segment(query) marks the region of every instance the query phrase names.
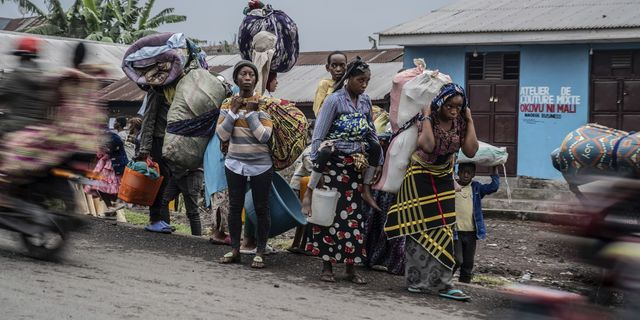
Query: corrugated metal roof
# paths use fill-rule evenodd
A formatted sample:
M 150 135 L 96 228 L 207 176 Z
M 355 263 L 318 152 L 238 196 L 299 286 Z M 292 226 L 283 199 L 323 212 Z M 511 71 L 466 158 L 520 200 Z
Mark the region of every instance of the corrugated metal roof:
M 313 101 L 317 85 L 320 80 L 329 76 L 323 65 L 309 65 L 307 66 L 296 66 L 290 71 L 286 73 L 278 75 L 278 88 L 274 95 L 278 97 L 300 103 Z M 369 64 L 372 72 L 372 77 L 366 92 L 372 100 L 383 100 L 390 91 L 392 83 L 391 79 L 403 66 L 403 62 L 392 62 L 390 63 L 373 63 Z M 141 101 L 144 96 L 144 92 L 137 87 L 132 81 L 125 77 L 106 87 L 100 92 L 102 98 L 108 101 Z M 232 66 L 218 72 L 229 81 L 232 77 Z
M 350 59 L 360 56 L 364 60 L 369 63 L 383 63 L 401 61 L 403 56 L 403 49 L 388 49 L 366 50 L 345 50 L 343 51 L 347 56 Z M 327 57 L 330 51 L 321 51 L 319 52 L 307 52 L 301 53 L 296 64 L 297 65 L 326 65 Z
M 499 32 L 547 31 L 578 30 L 618 29 L 640 27 L 640 1 L 636 0 L 463 0 L 433 11 L 425 16 L 388 29 L 380 33 L 382 37 L 386 36 L 403 35 Z
M 98 95 L 103 99 L 107 101 L 142 101 L 146 93 L 142 90 L 132 81 L 127 77 L 123 77 L 123 78 L 109 85 L 98 92 Z
M 294 66 L 289 72 L 282 74 L 278 74 L 278 87 L 274 96 L 299 103 L 306 102 L 312 102 L 315 96 L 315 92 L 318 84 L 321 79 L 328 78 L 328 73 L 323 65 L 304 65 L 302 66 Z M 403 66 L 403 62 L 391 62 L 389 63 L 370 63 L 372 77 L 366 92 L 372 100 L 382 100 L 390 92 L 392 83 L 391 79 Z M 232 67 L 220 73 L 220 74 L 228 80 L 232 78 Z
M 53 70 L 71 66 L 72 58 L 76 46 L 80 40 L 66 38 L 52 37 L 36 35 L 29 35 L 40 38 L 42 42 L 40 50 L 39 61 L 44 69 Z M 124 54 L 128 47 L 123 45 L 105 43 L 82 40 L 85 44 L 87 48 L 87 55 L 84 61 L 89 64 L 98 64 L 104 66 L 112 79 L 120 79 L 124 74 L 120 67 Z M 3 31 L 0 31 L 0 69 L 11 69 L 16 66 L 17 60 L 15 56 L 7 54 L 13 51 L 16 41 L 26 34 Z

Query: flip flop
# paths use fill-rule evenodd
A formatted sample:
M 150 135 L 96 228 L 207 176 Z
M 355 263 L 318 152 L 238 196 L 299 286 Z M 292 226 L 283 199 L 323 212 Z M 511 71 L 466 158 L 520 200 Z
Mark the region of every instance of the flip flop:
M 222 264 L 227 264 L 240 263 L 241 261 L 241 256 L 240 254 L 234 255 L 233 252 L 228 252 L 221 258 L 219 262 Z
M 332 273 L 325 273 L 321 274 L 320 280 L 324 282 L 334 283 L 336 282 L 335 275 Z
M 260 269 L 266 268 L 265 267 L 264 261 L 262 257 L 256 255 L 253 259 L 251 266 L 251 268 Z
M 452 289 L 445 292 L 440 292 L 438 296 L 458 301 L 470 301 L 471 299 L 470 297 L 465 294 L 460 290 L 456 289 Z
M 367 282 L 361 275 L 357 274 L 351 274 L 346 277 L 346 281 L 347 280 L 355 284 L 362 285 L 368 284 L 367 283 Z
M 162 224 L 159 222 L 155 222 L 157 223 L 150 224 L 144 227 L 145 230 L 151 232 L 167 234 L 171 234 L 172 232 L 171 228 L 166 227 Z

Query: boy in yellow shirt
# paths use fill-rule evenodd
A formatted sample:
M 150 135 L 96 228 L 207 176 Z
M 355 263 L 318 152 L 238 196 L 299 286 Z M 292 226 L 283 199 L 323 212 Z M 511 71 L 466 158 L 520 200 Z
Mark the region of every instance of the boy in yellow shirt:
M 313 110 L 316 117 L 317 117 L 324 101 L 334 90 L 335 83 L 341 79 L 346 71 L 347 61 L 347 55 L 340 51 L 333 51 L 327 58 L 327 63 L 325 66 L 326 70 L 331 74 L 331 79 L 325 79 L 321 80 L 317 88 L 313 106 Z

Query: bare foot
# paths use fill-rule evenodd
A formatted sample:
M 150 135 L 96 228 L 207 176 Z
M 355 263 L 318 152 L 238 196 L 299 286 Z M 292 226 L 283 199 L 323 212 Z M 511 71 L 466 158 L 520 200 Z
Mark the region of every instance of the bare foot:
M 372 195 L 371 190 L 371 186 L 364 183 L 363 188 L 363 192 L 362 197 L 365 203 L 372 208 L 377 211 L 382 211 L 381 209 L 376 202 Z

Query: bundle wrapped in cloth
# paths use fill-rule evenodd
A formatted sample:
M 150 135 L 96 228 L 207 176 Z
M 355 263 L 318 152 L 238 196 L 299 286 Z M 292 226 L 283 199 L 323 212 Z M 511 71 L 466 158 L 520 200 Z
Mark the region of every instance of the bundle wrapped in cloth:
M 504 166 L 508 159 L 508 154 L 506 148 L 502 147 L 496 147 L 487 143 L 478 140 L 479 146 L 478 150 L 473 158 L 466 157 L 462 151 L 459 151 L 457 159 L 457 163 L 473 163 L 478 166 L 492 167 L 501 165 Z
M 254 0 L 249 2 L 249 6 L 245 10 L 245 16 L 239 28 L 239 33 L 238 44 L 243 59 L 253 61 L 252 49 L 254 36 L 263 31 L 265 31 L 275 35 L 275 48 L 270 63 L 270 71 L 283 73 L 289 71 L 296 64 L 299 54 L 299 49 L 298 28 L 296 24 L 287 14 L 282 11 L 273 9 L 270 5 L 266 5 L 259 1 Z
M 588 175 L 609 175 L 613 174 L 631 178 L 640 178 L 640 133 L 631 133 L 606 127 L 598 124 L 588 124 L 575 130 L 568 134 L 559 148 L 552 152 L 551 157 L 553 166 L 562 173 L 566 180 L 571 184 L 579 185 L 589 181 Z
M 422 109 L 436 97 L 443 85 L 452 82 L 450 77 L 437 71 L 426 70 L 426 63 L 422 60 L 413 60 L 417 67 L 399 73 L 394 77 L 391 94 L 391 103 L 389 115 L 391 127 L 394 133 L 387 151 L 381 177 L 374 188 L 385 192 L 396 193 L 400 190 L 401 185 L 410 161 L 411 155 L 416 151 L 418 138 L 417 115 L 422 114 Z
M 304 150 L 308 144 L 307 137 L 307 133 L 309 125 L 306 117 L 303 112 L 298 109 L 295 104 L 286 100 L 268 97 L 263 97 L 258 102 L 258 108 L 268 114 L 271 118 L 273 125 L 272 135 L 269 143 L 269 147 L 273 164 L 275 170 L 281 170 L 287 168 L 293 164 Z M 222 109 L 228 109 L 231 105 L 230 97 L 223 102 Z M 221 148 L 225 154 L 228 147 L 228 142 L 221 144 Z
M 190 71 L 180 79 L 176 87 L 176 92 L 167 115 L 167 129 L 164 139 L 162 154 L 170 168 L 176 172 L 180 172 L 190 169 L 196 169 L 202 167 L 204 153 L 209 140 L 214 133 L 220 106 L 229 93 L 223 81 L 203 68 Z
M 126 75 L 140 86 L 162 86 L 170 84 L 179 78 L 183 73 L 185 69 L 192 68 L 200 68 L 209 69 L 206 60 L 206 54 L 182 33 L 158 33 L 140 39 L 130 46 L 124 56 L 122 68 Z

